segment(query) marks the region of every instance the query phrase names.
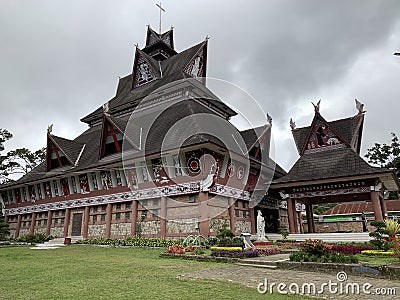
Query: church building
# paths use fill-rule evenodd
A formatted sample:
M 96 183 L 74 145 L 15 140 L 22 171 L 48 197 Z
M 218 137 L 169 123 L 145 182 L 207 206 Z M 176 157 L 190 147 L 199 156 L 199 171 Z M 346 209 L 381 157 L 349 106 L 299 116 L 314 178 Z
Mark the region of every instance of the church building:
M 5 217 L 10 226 L 12 238 L 36 232 L 57 237 L 80 236 L 84 238 L 104 237 L 119 238 L 138 236 L 146 237 L 183 238 L 191 234 L 211 236 L 225 224 L 238 235 L 243 232 L 256 233 L 255 216 L 258 209 L 262 211 L 266 219 L 267 232 L 277 232 L 279 225 L 288 221 L 285 205 L 280 200 L 278 193 L 265 196 L 268 181 L 282 177 L 287 173 L 269 158 L 269 147 L 271 131 L 271 119 L 267 120 L 265 126 L 240 131 L 228 121 L 237 113 L 217 97 L 206 86 L 208 39 L 179 53 L 175 50 L 173 28 L 163 33 L 157 33 L 148 26 L 145 47 L 136 49 L 132 73 L 120 79 L 115 96 L 97 109 L 80 120 L 88 125 L 87 130 L 72 140 L 54 135 L 50 125 L 47 131 L 47 154 L 44 162 L 19 180 L 0 186 L 0 193 Z M 213 134 L 212 127 L 223 133 L 223 137 Z M 226 136 L 232 138 L 227 143 Z

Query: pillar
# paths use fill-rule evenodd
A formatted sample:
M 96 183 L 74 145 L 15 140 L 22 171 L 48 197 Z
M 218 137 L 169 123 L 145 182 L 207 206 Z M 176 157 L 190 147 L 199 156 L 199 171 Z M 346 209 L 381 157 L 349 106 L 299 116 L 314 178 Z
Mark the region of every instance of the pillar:
M 34 234 L 34 231 L 36 223 L 36 215 L 37 215 L 36 213 L 32 213 L 31 221 L 30 232 L 28 233 L 33 234 Z
M 106 213 L 106 221 L 105 236 L 106 238 L 110 238 L 111 234 L 111 228 L 112 210 L 112 204 L 108 203 L 110 204 L 107 204 Z
M 199 195 L 199 202 L 200 214 L 199 227 L 200 235 L 202 235 L 205 237 L 209 237 L 210 227 L 208 212 L 208 202 L 207 204 L 208 198 L 208 192 L 200 192 Z
M 371 200 L 374 213 L 375 219 L 376 220 L 383 220 L 382 210 L 381 203 L 379 197 L 379 193 L 376 191 L 371 191 Z
M 296 212 L 295 205 L 292 205 L 296 202 L 293 199 L 289 198 L 287 198 L 287 208 L 289 227 L 289 233 L 292 234 L 297 233 L 297 228 L 296 215 L 295 217 Z
M 301 212 L 296 212 L 296 214 L 299 226 L 298 226 L 300 230 L 300 233 L 303 234 L 304 234 L 304 230 L 303 225 Z
M 235 199 L 231 198 L 228 199 L 229 210 L 230 226 L 230 230 L 233 232 L 235 232 L 235 206 L 234 208 Z
M 161 196 L 161 200 L 160 216 L 161 220 L 160 221 L 160 227 L 161 225 L 160 231 L 161 237 L 164 238 L 166 237 L 166 229 L 167 205 L 167 198 L 163 196 L 162 198 Z
M 89 191 L 94 191 L 94 185 L 92 177 L 90 172 L 88 173 L 86 173 L 87 178 L 89 187 Z
M 22 215 L 18 215 L 17 224 L 17 226 L 15 234 L 15 238 L 19 237 L 20 230 L 21 226 L 22 219 Z
M 381 207 L 382 209 L 382 213 L 383 219 L 388 219 L 388 213 L 387 208 L 386 201 L 385 199 L 381 197 L 380 200 Z
M 312 204 L 306 204 L 306 213 L 307 221 L 308 233 L 315 233 L 315 225 L 313 215 L 313 211 Z
M 97 181 L 98 189 L 99 190 L 105 189 L 104 188 L 101 175 L 100 171 L 97 171 L 95 172 L 96 174 Z
M 53 211 L 48 211 L 47 225 L 46 230 L 46 236 L 49 236 L 50 235 L 52 222 Z
M 90 207 L 88 206 L 86 206 L 84 211 L 83 226 L 83 234 L 82 234 L 84 239 L 87 239 L 88 237 L 88 231 L 89 217 L 89 213 Z
M 131 210 L 131 237 L 135 237 L 136 235 L 136 227 L 138 215 L 138 201 L 134 200 L 132 201 Z
M 250 214 L 251 230 L 251 234 L 254 235 L 257 233 L 256 230 L 256 226 L 255 211 L 254 207 L 252 207 L 249 212 Z
M 64 230 L 64 237 L 67 237 L 68 235 L 68 231 L 70 219 L 70 209 L 68 208 L 65 209 Z

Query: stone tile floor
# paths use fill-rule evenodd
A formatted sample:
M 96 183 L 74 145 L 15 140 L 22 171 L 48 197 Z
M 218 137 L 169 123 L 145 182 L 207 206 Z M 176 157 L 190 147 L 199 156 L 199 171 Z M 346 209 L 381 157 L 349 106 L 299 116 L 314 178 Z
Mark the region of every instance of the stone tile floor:
M 272 289 L 273 293 L 279 293 L 277 287 L 278 283 L 284 283 L 287 287 L 282 289 L 290 294 L 289 287 L 291 284 L 294 291 L 298 285 L 300 293 L 304 284 L 314 284 L 316 288 L 314 293 L 310 293 L 306 288 L 304 294 L 313 297 L 323 299 L 355 299 L 359 300 L 384 299 L 400 299 L 400 281 L 395 281 L 384 279 L 341 274 L 343 277 L 344 275 L 348 278 L 339 282 L 337 273 L 330 274 L 326 273 L 309 272 L 278 269 L 273 270 L 248 266 L 229 265 L 177 275 L 180 279 L 202 279 L 231 282 L 239 284 L 256 289 L 262 283 L 260 287 L 262 292 L 265 288 L 265 283 L 267 280 L 267 285 L 266 298 L 273 282 Z M 358 285 L 359 287 L 359 293 L 353 292 L 352 287 L 355 287 L 355 292 Z M 331 286 L 332 294 L 329 290 L 329 281 L 334 285 Z M 363 286 L 366 286 L 366 293 L 363 292 Z M 275 260 L 272 255 L 268 260 Z M 333 284 L 337 284 L 337 291 L 335 292 L 336 286 Z M 348 291 L 350 292 L 346 294 L 346 285 Z M 276 259 L 283 259 L 277 256 Z M 342 286 L 342 293 L 339 287 Z M 318 293 L 322 290 L 324 292 Z

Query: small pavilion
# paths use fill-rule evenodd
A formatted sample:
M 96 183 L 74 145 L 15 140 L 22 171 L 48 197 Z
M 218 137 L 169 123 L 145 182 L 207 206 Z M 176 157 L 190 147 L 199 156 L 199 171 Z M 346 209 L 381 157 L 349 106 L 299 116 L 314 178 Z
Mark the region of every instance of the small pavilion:
M 288 220 L 290 233 L 303 233 L 303 229 L 301 216 L 298 212 L 299 207 L 305 207 L 308 229 L 308 233 L 316 233 L 312 204 L 344 202 L 371 201 L 375 220 L 382 220 L 388 217 L 386 202 L 384 198 L 385 192 L 399 190 L 400 185 L 395 173 L 391 170 L 371 166 L 360 157 L 361 142 L 365 112 L 361 103 L 356 100 L 357 114 L 351 117 L 328 122 L 320 113 L 320 101 L 315 106 L 315 114 L 310 127 L 297 128 L 292 119 L 290 123 L 295 143 L 300 157 L 286 175 L 272 182 L 271 188 L 279 191 L 280 195 L 287 203 Z

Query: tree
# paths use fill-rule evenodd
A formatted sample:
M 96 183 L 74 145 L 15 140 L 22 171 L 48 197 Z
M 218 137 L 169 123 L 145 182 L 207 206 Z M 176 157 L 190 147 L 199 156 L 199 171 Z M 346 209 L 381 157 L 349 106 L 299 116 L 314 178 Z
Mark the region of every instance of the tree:
M 4 129 L 0 129 L 0 178 L 0 183 L 4 183 L 12 180 L 9 175 L 25 175 L 42 162 L 44 161 L 46 154 L 45 148 L 40 149 L 32 153 L 28 148 L 21 148 L 9 151 L 4 156 L 1 152 L 5 150 L 4 143 L 13 137 L 11 133 Z
M 395 171 L 398 178 L 400 178 L 400 145 L 399 140 L 396 134 L 392 131 L 391 136 L 392 136 L 390 144 L 384 144 L 377 143 L 371 148 L 367 149 L 367 153 L 364 157 L 368 158 L 369 163 L 382 167 L 391 169 Z M 390 198 L 393 199 L 397 199 L 398 193 L 391 193 Z
M 2 213 L 2 209 L 0 209 L 0 240 L 4 240 L 10 233 L 9 226 L 4 220 L 3 214 Z

